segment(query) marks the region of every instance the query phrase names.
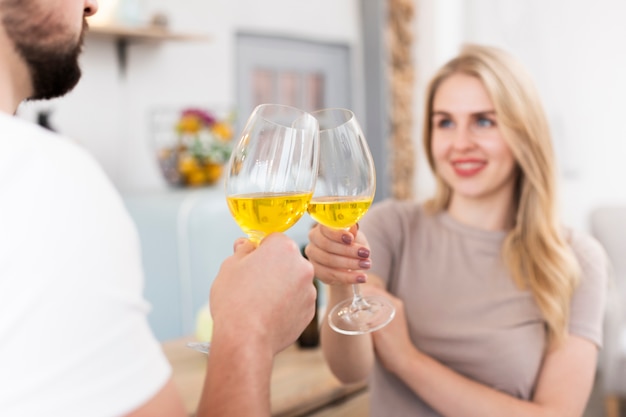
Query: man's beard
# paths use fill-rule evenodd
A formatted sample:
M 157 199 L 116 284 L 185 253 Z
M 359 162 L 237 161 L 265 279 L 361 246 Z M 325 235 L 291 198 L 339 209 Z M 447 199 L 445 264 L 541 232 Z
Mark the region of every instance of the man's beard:
M 27 98 L 32 100 L 53 98 L 62 96 L 72 90 L 82 76 L 78 61 L 82 48 L 84 34 L 87 28 L 86 20 L 83 20 L 83 28 L 78 40 L 74 39 L 76 35 L 64 33 L 68 31 L 59 24 L 55 24 L 50 16 L 42 16 L 40 11 L 38 15 L 31 0 L 6 0 L 4 4 L 2 22 L 8 36 L 14 44 L 17 52 L 25 61 L 29 71 L 33 88 L 32 94 Z
M 16 44 L 17 49 L 26 61 L 32 78 L 33 86 L 33 94 L 28 98 L 32 100 L 53 98 L 62 96 L 71 91 L 76 85 L 81 77 L 81 71 L 78 60 L 82 48 L 84 29 L 80 36 L 79 42 L 71 46 L 67 46 L 57 49 L 52 49 L 40 46 L 41 45 Z

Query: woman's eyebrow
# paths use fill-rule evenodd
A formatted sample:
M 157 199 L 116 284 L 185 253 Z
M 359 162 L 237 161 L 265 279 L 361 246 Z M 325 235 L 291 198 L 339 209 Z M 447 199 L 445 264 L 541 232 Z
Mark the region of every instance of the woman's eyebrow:
M 480 111 L 472 113 L 472 115 L 477 116 L 496 116 L 496 111 L 494 110 L 487 110 L 483 111 Z
M 471 112 L 470 115 L 473 116 L 495 116 L 497 111 L 493 110 L 480 110 L 482 111 Z M 435 110 L 432 112 L 432 116 L 443 116 L 447 117 L 451 116 L 451 113 L 441 110 Z

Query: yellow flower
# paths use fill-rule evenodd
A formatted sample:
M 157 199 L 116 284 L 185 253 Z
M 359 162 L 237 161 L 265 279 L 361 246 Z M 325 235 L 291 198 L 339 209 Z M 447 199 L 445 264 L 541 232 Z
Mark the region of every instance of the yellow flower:
M 221 177 L 222 173 L 222 164 L 218 164 L 212 163 L 207 161 L 205 164 L 205 169 L 206 181 L 211 184 L 214 183 Z
M 195 171 L 199 171 L 200 167 L 196 158 L 190 155 L 186 155 L 181 157 L 180 157 L 178 165 L 179 172 L 185 175 L 189 175 Z
M 198 170 L 193 172 L 187 176 L 187 181 L 189 185 L 195 186 L 204 184 L 206 181 L 206 176 L 205 172 L 201 170 Z
M 193 115 L 187 115 L 182 117 L 177 125 L 177 131 L 185 133 L 197 133 L 202 127 L 201 120 Z
M 220 140 L 225 141 L 229 141 L 231 138 L 233 134 L 232 129 L 230 125 L 222 122 L 217 122 L 211 127 L 212 131 Z

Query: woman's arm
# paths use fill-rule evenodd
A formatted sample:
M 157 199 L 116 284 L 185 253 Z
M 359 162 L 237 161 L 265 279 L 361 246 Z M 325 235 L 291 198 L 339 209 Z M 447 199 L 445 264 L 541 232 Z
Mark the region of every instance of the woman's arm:
M 335 331 L 329 326 L 327 316 L 323 322 L 321 330 L 321 344 L 325 359 L 331 370 L 338 379 L 344 383 L 352 383 L 361 381 L 367 378 L 372 368 L 374 361 L 374 355 L 371 334 L 357 335 L 347 335 L 341 334 Z M 352 291 L 348 288 L 343 288 L 331 287 L 328 303 L 328 309 L 348 298 L 352 297 Z
M 369 249 L 365 235 L 357 231 L 356 226 L 349 230 L 335 230 L 317 224 L 309 233 L 310 242 L 306 249 L 306 255 L 315 268 L 315 276 L 322 281 L 330 286 L 328 305 L 329 309 L 338 303 L 352 296 L 351 284 L 369 281 L 363 287 L 375 285 L 383 287 L 381 280 L 374 277 L 368 277 L 364 271 L 370 268 Z M 322 325 L 321 334 L 322 349 L 329 367 L 337 378 L 345 383 L 357 382 L 366 379 L 373 367 L 374 357 L 371 334 L 351 336 L 340 334 L 332 330 L 325 319 Z
M 460 416 L 465 417 L 578 417 L 582 416 L 592 388 L 596 366 L 597 348 L 592 342 L 577 336 L 568 336 L 558 347 L 547 352 L 539 376 L 536 390 L 532 401 L 521 400 L 486 386 L 461 375 L 419 351 L 411 344 L 402 301 L 393 298 L 397 310 L 396 317 L 389 325 L 373 334 L 376 353 L 383 366 L 396 375 L 421 398 L 441 414 L 448 417 Z

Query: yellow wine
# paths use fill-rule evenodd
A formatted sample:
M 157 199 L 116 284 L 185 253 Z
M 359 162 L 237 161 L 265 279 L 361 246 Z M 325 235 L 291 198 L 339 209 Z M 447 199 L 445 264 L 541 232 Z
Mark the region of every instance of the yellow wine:
M 308 211 L 312 218 L 319 223 L 329 227 L 338 229 L 350 227 L 359 221 L 369 208 L 372 202 L 372 198 L 356 197 L 316 197 L 309 202 Z
M 252 240 L 260 239 L 273 232 L 283 232 L 295 224 L 305 212 L 312 195 L 312 193 L 262 193 L 228 196 L 227 201 L 231 213 L 244 232 L 250 236 Z

